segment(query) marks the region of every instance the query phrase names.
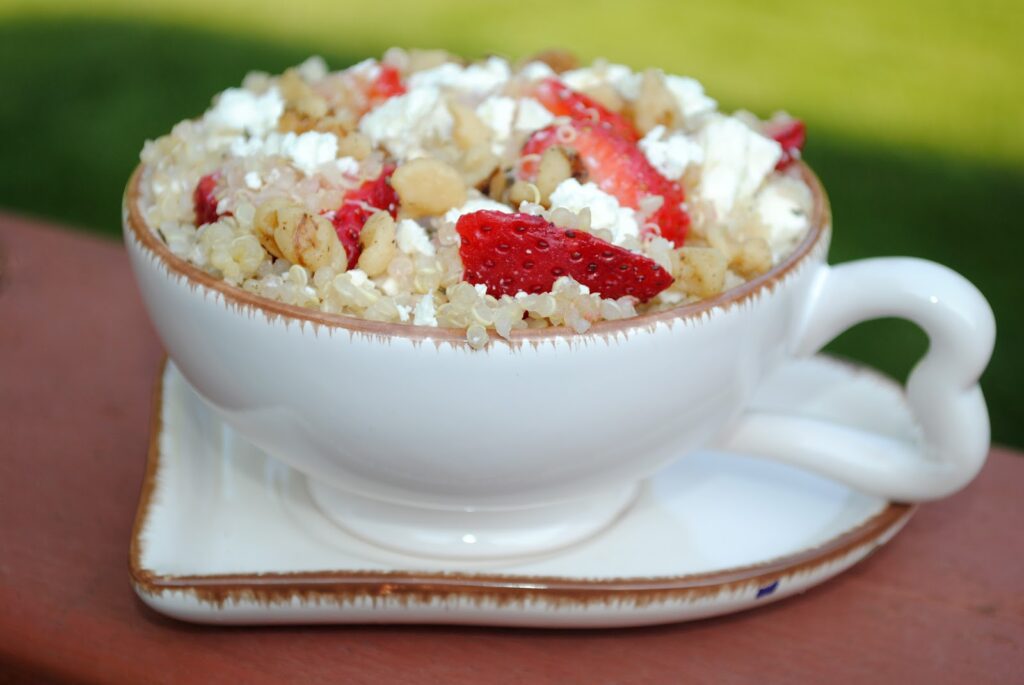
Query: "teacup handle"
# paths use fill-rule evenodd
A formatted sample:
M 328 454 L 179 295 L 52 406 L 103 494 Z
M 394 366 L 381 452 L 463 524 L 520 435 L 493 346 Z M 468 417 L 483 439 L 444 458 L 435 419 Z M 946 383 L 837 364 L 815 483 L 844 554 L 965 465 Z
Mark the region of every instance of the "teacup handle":
M 929 350 L 910 375 L 904 392 L 923 439 L 923 447 L 820 420 L 752 411 L 742 416 L 721 446 L 739 452 L 767 456 L 835 478 L 863 491 L 904 502 L 941 498 L 967 485 L 981 469 L 989 449 L 990 431 L 988 414 L 978 380 L 991 355 L 996 332 L 992 309 L 976 287 L 954 271 L 933 262 L 910 258 L 873 258 L 832 267 L 822 266 L 815 278 L 794 343 L 794 356 L 812 355 L 839 334 L 861 321 L 890 316 L 905 318 L 919 325 L 930 338 Z

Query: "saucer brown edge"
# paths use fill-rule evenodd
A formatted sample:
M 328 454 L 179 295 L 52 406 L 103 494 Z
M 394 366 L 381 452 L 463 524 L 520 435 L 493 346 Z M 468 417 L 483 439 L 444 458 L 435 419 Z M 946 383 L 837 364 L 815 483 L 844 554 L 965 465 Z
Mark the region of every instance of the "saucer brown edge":
M 627 603 L 640 607 L 667 600 L 692 600 L 750 587 L 767 588 L 785 578 L 810 573 L 863 548 L 880 546 L 890 532 L 902 526 L 917 509 L 914 505 L 891 502 L 881 511 L 850 530 L 820 546 L 758 564 L 709 573 L 662 577 L 582 580 L 562 577 L 526 576 L 494 574 L 340 570 L 287 573 L 255 573 L 208 575 L 162 575 L 142 566 L 142 535 L 149 516 L 159 474 L 159 439 L 162 431 L 163 385 L 167 362 L 166 357 L 160 366 L 153 393 L 147 460 L 132 532 L 129 553 L 129 574 L 137 591 L 153 597 L 171 591 L 191 593 L 199 601 L 216 607 L 246 601 L 268 606 L 296 601 L 345 603 L 358 600 L 386 598 L 414 604 L 457 597 L 504 606 L 531 601 L 574 605 Z M 893 381 L 859 365 L 857 369 Z

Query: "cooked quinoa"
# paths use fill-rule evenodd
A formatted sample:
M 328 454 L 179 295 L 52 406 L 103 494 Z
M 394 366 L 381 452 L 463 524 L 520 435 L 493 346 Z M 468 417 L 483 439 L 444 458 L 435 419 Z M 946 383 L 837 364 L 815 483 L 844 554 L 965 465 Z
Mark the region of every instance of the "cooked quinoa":
M 223 91 L 201 118 L 184 121 L 144 147 L 140 207 L 147 223 L 177 256 L 243 290 L 286 303 L 372 320 L 463 329 L 474 348 L 516 329 L 565 325 L 582 334 L 596 321 L 626 318 L 708 298 L 766 272 L 792 251 L 808 230 L 812 195 L 790 161 L 799 155 L 804 127 L 783 114 L 765 123 L 748 113 L 722 114 L 696 80 L 600 62 L 567 70 L 566 58 L 513 65 L 498 57 L 467 64 L 443 52 L 392 49 L 383 56 L 334 73 L 317 57 L 278 76 L 251 72 L 240 87 Z M 654 261 L 671 276 L 671 284 L 643 303 L 629 294 L 605 298 L 568 276 L 553 278 L 549 291 L 495 295 L 493 284 L 467 282 L 458 219 L 484 209 L 542 216 L 558 228 L 585 233 Z M 618 136 L 621 131 L 633 166 L 615 170 L 574 141 L 581 135 Z M 679 196 L 621 189 L 639 167 L 662 188 L 678 188 Z M 540 153 L 531 153 L 545 134 L 551 138 Z M 678 225 L 669 229 L 669 209 Z M 665 197 L 679 206 L 665 208 Z

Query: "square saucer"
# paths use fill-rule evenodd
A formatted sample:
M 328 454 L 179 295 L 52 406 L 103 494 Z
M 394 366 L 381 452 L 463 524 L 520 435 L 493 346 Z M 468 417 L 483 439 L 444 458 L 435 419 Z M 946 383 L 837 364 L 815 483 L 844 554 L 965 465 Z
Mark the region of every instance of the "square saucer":
M 542 556 L 509 560 L 458 562 L 405 556 L 375 547 L 346 533 L 318 510 L 310 495 L 305 477 L 246 443 L 212 413 L 171 362 L 166 363 L 156 387 L 148 462 L 131 542 L 130 569 L 133 586 L 143 601 L 160 613 L 192 622 L 231 624 L 329 623 L 445 623 L 548 627 L 612 627 L 684 621 L 748 609 L 804 591 L 851 567 L 894 536 L 912 515 L 914 508 L 857 492 L 841 484 L 798 469 L 751 456 L 708 450 L 688 455 L 648 479 L 637 500 L 611 527 L 585 542 Z M 816 417 L 910 441 L 916 434 L 899 385 L 857 365 L 820 356 L 787 365 L 766 382 L 753 402 L 756 407 Z

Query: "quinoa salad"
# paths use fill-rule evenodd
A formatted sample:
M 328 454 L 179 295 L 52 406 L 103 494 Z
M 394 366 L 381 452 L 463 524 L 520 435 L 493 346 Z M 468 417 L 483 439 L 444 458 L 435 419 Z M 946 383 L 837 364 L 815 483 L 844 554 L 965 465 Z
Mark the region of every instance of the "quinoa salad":
M 517 329 L 565 326 L 583 334 L 597 321 L 622 319 L 707 299 L 765 273 L 789 255 L 809 230 L 812 195 L 796 167 L 805 138 L 803 122 L 781 113 L 765 122 L 746 112 L 723 114 L 695 79 L 599 61 L 581 68 L 570 55 L 553 52 L 516 64 L 495 56 L 469 64 L 443 51 L 396 50 L 333 73 L 319 57 L 277 75 L 249 73 L 240 88 L 225 89 L 201 117 L 179 123 L 169 134 L 145 144 L 138 202 L 144 220 L 174 254 L 227 283 L 265 298 L 320 311 L 378 321 L 463 329 L 476 349 Z

